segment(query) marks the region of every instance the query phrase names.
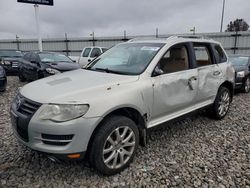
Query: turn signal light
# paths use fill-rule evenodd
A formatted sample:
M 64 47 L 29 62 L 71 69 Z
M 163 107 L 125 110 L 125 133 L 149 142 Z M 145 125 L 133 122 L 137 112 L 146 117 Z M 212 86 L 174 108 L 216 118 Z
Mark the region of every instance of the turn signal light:
M 75 159 L 80 158 L 80 154 L 71 154 L 66 156 L 71 159 Z

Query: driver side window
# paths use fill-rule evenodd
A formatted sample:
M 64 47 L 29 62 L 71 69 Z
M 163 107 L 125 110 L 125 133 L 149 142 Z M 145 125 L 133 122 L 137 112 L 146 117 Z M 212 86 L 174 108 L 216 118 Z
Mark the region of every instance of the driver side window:
M 35 64 L 40 62 L 39 61 L 39 60 L 37 55 L 35 54 L 31 54 L 30 58 L 30 62 Z
M 165 54 L 158 63 L 157 68 L 161 70 L 162 74 L 165 74 L 177 72 L 190 69 L 189 68 L 189 62 L 188 53 L 187 49 L 185 45 L 178 45 L 171 47 Z

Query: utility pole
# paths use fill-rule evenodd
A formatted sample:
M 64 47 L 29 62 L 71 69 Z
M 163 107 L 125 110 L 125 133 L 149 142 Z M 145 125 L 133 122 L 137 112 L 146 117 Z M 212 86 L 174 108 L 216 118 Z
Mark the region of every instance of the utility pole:
M 93 32 L 89 35 L 92 36 L 93 46 L 95 46 L 95 43 L 94 32 Z
M 38 47 L 40 52 L 44 51 L 43 50 L 42 45 L 42 41 L 40 33 L 40 29 L 39 16 L 39 5 L 36 4 L 34 5 L 35 11 L 36 24 L 38 39 Z
M 158 28 L 156 28 L 156 38 L 158 38 Z
M 69 46 L 68 42 L 69 42 L 67 35 L 67 33 L 65 33 L 65 39 L 66 51 L 66 55 L 69 56 Z
M 193 32 L 193 35 L 195 35 L 196 29 L 194 26 L 191 30 L 190 28 L 190 32 Z
M 124 39 L 126 39 L 126 30 L 124 30 Z
M 20 50 L 19 39 L 18 35 L 16 35 L 16 40 L 17 46 L 17 50 Z
M 224 16 L 225 4 L 225 0 L 223 0 L 222 14 L 221 19 L 221 23 L 220 32 L 222 32 L 223 26 Z

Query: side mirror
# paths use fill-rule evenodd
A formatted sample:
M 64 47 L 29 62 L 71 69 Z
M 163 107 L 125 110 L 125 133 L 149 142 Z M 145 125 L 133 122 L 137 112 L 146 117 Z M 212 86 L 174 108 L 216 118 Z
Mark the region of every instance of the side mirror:
M 40 67 L 40 63 L 36 61 L 31 61 L 32 64 L 35 64 Z
M 153 73 L 153 76 L 158 76 L 164 74 L 164 71 L 157 66 L 156 67 Z
M 35 61 L 29 61 L 33 64 L 37 64 L 37 62 Z

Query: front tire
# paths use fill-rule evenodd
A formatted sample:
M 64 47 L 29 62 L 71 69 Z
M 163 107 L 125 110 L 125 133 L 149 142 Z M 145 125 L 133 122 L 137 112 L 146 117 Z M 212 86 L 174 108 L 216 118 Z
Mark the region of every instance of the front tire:
M 18 73 L 19 81 L 21 82 L 25 82 L 26 80 L 26 78 L 24 76 L 21 72 L 20 70 Z
M 133 159 L 139 143 L 139 132 L 137 127 L 135 123 L 130 119 L 124 116 L 112 116 L 103 122 L 97 133 L 94 136 L 91 146 L 89 155 L 89 159 L 91 164 L 96 170 L 105 175 L 112 175 L 120 172 L 130 165 Z
M 249 93 L 250 91 L 250 80 L 248 76 L 245 81 L 243 86 L 243 90 L 245 93 Z
M 211 117 L 215 119 L 220 120 L 224 118 L 228 112 L 229 110 L 230 104 L 232 100 L 232 97 L 230 92 L 228 88 L 224 87 L 220 87 L 219 91 L 218 92 L 215 100 L 213 104 L 208 111 Z

